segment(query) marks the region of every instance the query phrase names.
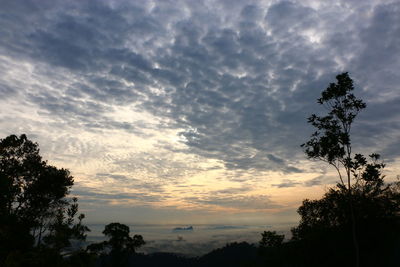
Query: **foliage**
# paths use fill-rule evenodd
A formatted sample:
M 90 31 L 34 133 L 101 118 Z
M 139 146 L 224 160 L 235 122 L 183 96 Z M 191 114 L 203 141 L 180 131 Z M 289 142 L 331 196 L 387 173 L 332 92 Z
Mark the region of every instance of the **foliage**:
M 261 234 L 262 236 L 262 238 L 260 242 L 259 243 L 260 248 L 275 247 L 277 247 L 281 245 L 284 239 L 284 235 L 279 235 L 275 232 L 277 231 L 265 231 Z
M 68 170 L 48 165 L 39 154 L 38 144 L 31 141 L 24 135 L 19 136 L 12 135 L 0 140 L 0 255 L 3 260 L 11 255 L 22 253 L 26 255 L 42 250 L 51 249 L 59 256 L 63 249 L 69 246 L 71 238 L 82 240 L 86 237 L 84 233 L 89 229 L 82 224 L 83 214 L 79 215 L 75 224 L 75 219 L 78 209 L 77 198 L 69 199 L 67 197 L 74 181 Z
M 318 104 L 322 105 L 328 110 L 328 114 L 324 116 L 318 116 L 313 114 L 308 118 L 308 122 L 317 129 L 312 135 L 310 140 L 302 145 L 308 157 L 312 159 L 317 159 L 326 162 L 334 167 L 337 171 L 342 185 L 345 186 L 345 181 L 342 179 L 345 174 L 347 178 L 347 186 L 349 190 L 351 186 L 351 172 L 352 168 L 357 161 L 357 156 L 352 158 L 351 136 L 350 136 L 352 124 L 360 111 L 366 108 L 366 104 L 360 99 L 357 99 L 351 92 L 354 90 L 353 81 L 346 72 L 336 76 L 337 83 L 331 83 L 327 89 L 322 92 L 322 96 L 317 100 Z
M 102 233 L 110 239 L 108 241 L 104 241 L 100 243 L 95 243 L 88 246 L 87 250 L 93 252 L 97 253 L 99 252 L 103 252 L 108 249 L 112 253 L 135 253 L 135 250 L 145 244 L 142 235 L 135 235 L 132 237 L 129 235 L 130 231 L 129 226 L 123 224 L 117 223 L 111 223 L 107 225 Z
M 257 248 L 252 244 L 245 242 L 235 242 L 231 243 L 227 243 L 224 247 L 216 249 L 198 258 L 197 264 L 191 265 L 187 266 L 205 266 L 209 267 L 218 266 L 254 266 L 253 262 L 254 263 L 257 257 Z
M 355 217 L 356 221 L 364 224 L 369 221 L 392 219 L 398 217 L 400 213 L 400 182 L 384 183 L 384 177 L 381 170 L 386 166 L 381 162 L 379 162 L 379 155 L 375 154 L 370 155 L 371 162 L 368 162 L 364 156 L 358 154 L 354 157 L 358 160 L 352 167 L 352 171 L 355 181 L 351 188 L 352 196 L 352 201 L 355 213 Z M 350 224 L 351 212 L 346 187 L 338 183 L 337 187 L 329 189 L 322 199 L 318 200 L 304 200 L 302 206 L 298 209 L 301 219 L 299 226 L 293 230 L 293 239 L 300 239 L 305 237 L 318 229 L 334 228 L 346 226 Z
M 397 252 L 400 240 L 399 222 L 400 206 L 400 182 L 385 184 L 377 183 L 373 186 L 360 183 L 352 186 L 352 201 L 357 229 L 357 235 L 359 247 L 360 266 L 397 266 Z M 320 200 L 304 200 L 298 211 L 301 217 L 299 225 L 292 229 L 292 242 L 299 242 L 298 251 L 307 250 L 315 251 L 314 255 L 319 255 L 318 263 L 322 264 L 325 258 L 331 258 L 331 266 L 353 266 L 354 253 L 354 247 L 350 245 L 352 240 L 352 230 L 351 213 L 347 191 L 340 186 L 330 189 Z
M 331 229 L 345 229 L 349 230 L 351 222 L 350 210 L 347 196 L 342 187 L 330 188 L 321 200 L 304 200 L 298 211 L 301 217 L 300 225 L 292 229 L 293 239 L 298 240 L 320 235 Z M 361 232 L 364 225 L 364 230 L 367 225 L 377 228 L 380 224 L 398 220 L 400 212 L 400 190 L 399 182 L 387 184 L 375 184 L 375 186 L 360 184 L 356 184 L 352 186 L 353 197 L 352 199 L 355 212 L 355 218 L 360 226 L 359 235 L 367 234 Z
M 371 154 L 368 161 L 364 155 L 353 153 L 350 133 L 353 122 L 360 111 L 366 108 L 366 104 L 351 93 L 354 89 L 352 80 L 346 72 L 337 76 L 337 83 L 331 83 L 318 100 L 319 104 L 327 108 L 328 112 L 327 116 L 318 116 L 314 114 L 308 118 L 308 122 L 317 129 L 312 135 L 309 141 L 302 145 L 306 154 L 309 158 L 324 161 L 336 169 L 340 181 L 336 187 L 329 189 L 321 200 L 304 200 L 302 206 L 298 209 L 301 219 L 299 226 L 292 229 L 293 240 L 304 241 L 314 249 L 318 247 L 331 247 L 338 251 L 337 256 L 345 259 L 339 265 L 347 265 L 353 260 L 349 259 L 355 256 L 357 266 L 361 263 L 366 266 L 378 259 L 382 261 L 386 259 L 392 260 L 391 256 L 383 257 L 389 250 L 390 246 L 399 241 L 400 190 L 399 183 L 385 183 L 382 171 L 386 165 L 379 161 L 380 157 L 378 154 Z M 376 242 L 382 244 L 379 249 L 373 249 Z M 353 248 L 347 246 L 352 238 Z M 323 241 L 329 239 L 329 244 Z
M 92 255 L 100 256 L 98 261 L 101 266 L 130 266 L 130 261 L 136 254 L 136 249 L 140 247 L 146 243 L 141 235 L 135 235 L 132 237 L 129 235 L 130 231 L 129 226 L 119 223 L 111 223 L 107 225 L 102 233 L 109 239 L 99 243 L 95 243 L 91 244 L 86 248 L 86 252 Z

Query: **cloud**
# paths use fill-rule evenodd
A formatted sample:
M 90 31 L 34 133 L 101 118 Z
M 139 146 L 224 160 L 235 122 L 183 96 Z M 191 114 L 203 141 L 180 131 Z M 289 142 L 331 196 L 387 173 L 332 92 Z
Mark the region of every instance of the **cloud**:
M 301 184 L 301 183 L 293 181 L 293 180 L 288 179 L 284 179 L 282 183 L 277 184 L 273 184 L 271 185 L 279 188 L 285 188 L 294 187 L 300 184 Z
M 145 190 L 163 191 L 163 186 L 175 185 L 206 173 L 231 182 L 255 181 L 253 174 L 273 173 L 288 175 L 307 172 L 304 164 L 305 158 L 299 146 L 307 140 L 312 130 L 305 121 L 311 113 L 323 112 L 315 102 L 322 90 L 342 71 L 349 71 L 356 84 L 356 94 L 367 102 L 368 107 L 353 127 L 355 149 L 368 153 L 379 151 L 387 161 L 397 161 L 400 155 L 395 148 L 399 139 L 398 85 L 400 77 L 396 70 L 399 66 L 400 6 L 397 1 L 338 1 L 334 4 L 320 1 L 276 1 L 269 3 L 254 1 L 100 1 L 71 2 L 59 1 L 27 1 L 23 4 L 9 1 L 2 6 L 0 50 L 0 120 L 2 135 L 24 132 L 36 136 L 55 161 L 79 169 L 82 182 L 110 185 L 110 181 Z M 251 196 L 250 190 L 243 199 L 229 197 L 188 199 L 193 202 L 230 207 L 236 205 L 261 207 L 263 202 Z M 278 188 L 317 185 L 319 180 L 288 179 L 280 182 L 266 181 Z M 89 175 L 96 176 L 97 181 L 89 180 Z M 109 176 L 95 175 L 109 172 Z
M 166 199 L 166 197 L 164 197 L 159 194 L 150 194 L 146 192 L 142 191 L 138 191 L 133 193 L 128 193 L 112 192 L 114 193 L 106 192 L 102 192 L 92 188 L 83 187 L 79 187 L 72 190 L 73 195 L 77 196 L 80 202 L 85 203 L 104 203 L 113 206 L 117 205 L 122 206 L 128 205 L 129 206 L 141 206 L 151 204 L 156 202 L 160 202 Z
M 318 177 L 308 180 L 304 182 L 304 186 L 308 187 L 317 186 L 315 185 L 320 185 L 322 181 L 321 182 L 322 176 L 318 176 Z
M 188 197 L 184 198 L 184 201 L 198 205 L 203 206 L 205 205 L 210 206 L 223 207 L 237 209 L 242 209 L 243 211 L 247 210 L 260 209 L 260 210 L 273 209 L 281 208 L 282 206 L 270 200 L 269 196 L 265 195 L 219 195 L 209 195 L 211 196 L 195 197 Z

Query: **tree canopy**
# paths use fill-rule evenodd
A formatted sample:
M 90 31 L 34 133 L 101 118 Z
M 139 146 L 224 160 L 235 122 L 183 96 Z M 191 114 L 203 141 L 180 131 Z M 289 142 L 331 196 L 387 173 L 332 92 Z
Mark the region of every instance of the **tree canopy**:
M 99 261 L 101 264 L 101 266 L 130 266 L 129 261 L 131 257 L 136 255 L 136 249 L 146 244 L 141 235 L 136 235 L 130 236 L 130 230 L 129 226 L 119 223 L 115 222 L 106 225 L 102 233 L 109 239 L 99 243 L 94 243 L 87 246 L 86 251 L 92 254 L 100 256 Z
M 111 223 L 105 226 L 105 228 L 102 233 L 109 239 L 100 243 L 95 243 L 88 246 L 87 250 L 94 252 L 103 252 L 108 250 L 112 253 L 135 253 L 135 250 L 145 244 L 142 235 L 135 235 L 132 237 L 129 235 L 130 231 L 129 226 L 120 223 Z
M 277 247 L 281 245 L 284 239 L 284 235 L 280 235 L 275 232 L 277 231 L 265 231 L 261 234 L 262 236 L 262 238 L 260 242 L 259 243 L 260 248 L 275 247 Z
M 361 154 L 354 153 L 351 140 L 351 133 L 352 125 L 359 112 L 367 107 L 361 99 L 356 98 L 352 92 L 354 88 L 352 80 L 347 72 L 336 76 L 337 82 L 329 85 L 317 102 L 328 110 L 328 114 L 324 116 L 311 115 L 308 119 L 309 123 L 316 128 L 309 141 L 302 145 L 307 156 L 311 159 L 316 159 L 327 163 L 335 168 L 339 177 L 339 182 L 336 187 L 329 189 L 322 199 L 316 200 L 304 200 L 298 211 L 301 217 L 300 225 L 292 229 L 293 240 L 314 240 L 329 237 L 331 244 L 336 240 L 341 240 L 336 244 L 342 247 L 341 251 L 355 255 L 356 266 L 360 265 L 360 256 L 366 265 L 366 260 L 372 260 L 371 255 L 374 255 L 375 259 L 382 259 L 378 254 L 384 254 L 383 249 L 372 250 L 373 244 L 378 240 L 382 243 L 387 243 L 383 247 L 388 248 L 388 244 L 393 244 L 393 240 L 399 238 L 400 190 L 400 182 L 385 183 L 382 172 L 385 166 L 380 160 L 380 155 L 374 153 L 367 157 Z M 354 250 L 346 245 L 348 236 L 353 236 Z M 347 246 L 347 251 L 342 249 Z
M 349 76 L 347 72 L 336 76 L 337 83 L 331 83 L 327 89 L 322 92 L 321 97 L 317 100 L 318 104 L 322 105 L 327 109 L 328 114 L 324 116 L 318 116 L 314 113 L 308 118 L 308 122 L 317 129 L 311 136 L 310 140 L 301 145 L 304 149 L 307 156 L 312 159 L 317 159 L 326 162 L 334 167 L 338 173 L 341 182 L 343 186 L 347 186 L 350 191 L 351 184 L 351 171 L 358 157 L 352 158 L 352 152 L 351 133 L 352 125 L 359 112 L 366 108 L 366 104 L 360 99 L 356 98 L 352 91 L 354 90 L 353 81 Z M 347 179 L 347 181 L 344 180 L 344 175 Z
M 40 157 L 38 144 L 31 141 L 24 134 L 20 136 L 12 135 L 0 140 L 0 254 L 2 263 L 13 253 L 25 254 L 36 249 L 50 249 L 59 254 L 70 245 L 70 239 L 85 240 L 85 232 L 90 230 L 82 224 L 83 214 L 77 216 L 78 206 L 76 198 L 67 198 L 74 181 L 68 170 L 50 165 Z

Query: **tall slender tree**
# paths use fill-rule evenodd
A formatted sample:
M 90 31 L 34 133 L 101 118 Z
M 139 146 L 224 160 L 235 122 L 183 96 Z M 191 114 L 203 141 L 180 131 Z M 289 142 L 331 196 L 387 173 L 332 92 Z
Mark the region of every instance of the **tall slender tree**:
M 366 108 L 366 104 L 360 99 L 356 98 L 352 91 L 354 90 L 353 81 L 349 76 L 347 72 L 336 75 L 337 83 L 331 83 L 327 89 L 323 91 L 317 103 L 325 107 L 328 113 L 323 116 L 319 116 L 312 114 L 308 119 L 309 123 L 317 129 L 311 136 L 310 140 L 301 145 L 309 158 L 322 161 L 334 167 L 338 174 L 342 190 L 347 192 L 350 208 L 352 227 L 352 234 L 356 257 L 356 266 L 359 266 L 359 247 L 356 232 L 356 223 L 352 198 L 352 183 L 356 181 L 357 168 L 363 156 L 359 154 L 354 154 L 351 139 L 351 131 L 353 123 L 360 111 Z

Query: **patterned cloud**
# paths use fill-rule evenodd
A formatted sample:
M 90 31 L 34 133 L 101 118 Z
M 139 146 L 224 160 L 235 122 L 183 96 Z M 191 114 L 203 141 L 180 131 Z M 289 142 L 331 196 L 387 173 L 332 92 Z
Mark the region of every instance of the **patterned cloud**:
M 308 137 L 312 130 L 305 121 L 309 114 L 322 111 L 314 101 L 339 72 L 348 71 L 356 83 L 356 94 L 367 102 L 368 108 L 360 117 L 354 128 L 354 145 L 362 153 L 380 152 L 387 162 L 399 163 L 400 96 L 399 92 L 400 76 L 400 5 L 398 1 L 272 1 L 4 1 L 0 13 L 0 136 L 25 133 L 40 144 L 43 152 L 50 162 L 70 168 L 76 178 L 77 193 L 83 199 L 121 205 L 121 199 L 131 199 L 157 206 L 188 208 L 208 204 L 222 208 L 236 206 L 248 211 L 263 208 L 264 202 L 278 208 L 293 208 L 294 202 L 275 203 L 273 195 L 282 190 L 314 187 L 333 181 L 322 166 L 308 163 L 299 147 Z M 222 196 L 205 197 L 201 194 L 239 186 L 249 189 L 237 194 L 232 192 Z

